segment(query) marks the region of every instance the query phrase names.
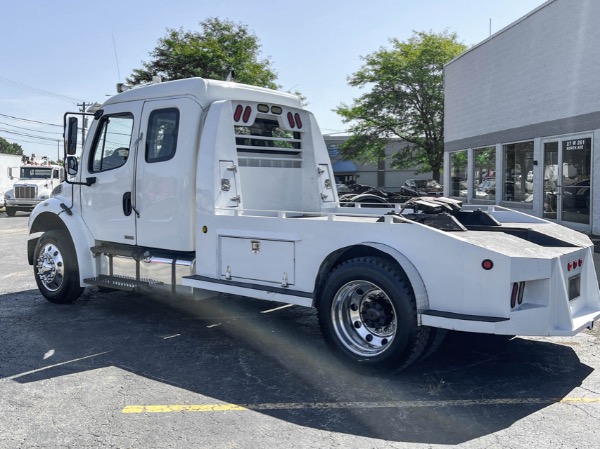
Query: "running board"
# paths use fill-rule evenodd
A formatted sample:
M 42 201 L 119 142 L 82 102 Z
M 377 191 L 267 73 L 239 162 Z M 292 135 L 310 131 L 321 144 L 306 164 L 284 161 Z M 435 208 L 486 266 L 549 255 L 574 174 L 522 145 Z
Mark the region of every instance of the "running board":
M 136 291 L 146 289 L 156 285 L 163 285 L 163 282 L 161 282 L 149 279 L 143 279 L 137 280 L 133 277 L 114 275 L 110 276 L 106 275 L 99 275 L 98 277 L 83 279 L 85 284 L 126 291 Z

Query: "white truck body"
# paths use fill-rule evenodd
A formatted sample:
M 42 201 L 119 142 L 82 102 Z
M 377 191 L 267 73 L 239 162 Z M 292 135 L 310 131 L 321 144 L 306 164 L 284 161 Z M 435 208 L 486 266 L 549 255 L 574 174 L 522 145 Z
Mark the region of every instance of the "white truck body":
M 129 290 L 158 288 L 198 298 L 220 292 L 317 308 L 326 340 L 344 356 L 370 365 L 407 366 L 438 345 L 445 329 L 508 335 L 575 335 L 600 317 L 600 297 L 592 255 L 594 247 L 587 236 L 544 220 L 498 206 L 461 207 L 458 202 L 446 199 L 419 199 L 395 208 L 343 207 L 339 204 L 330 159 L 316 121 L 295 96 L 256 87 L 196 78 L 135 88 L 110 98 L 96 115 L 74 176 L 75 184 L 63 183 L 62 192 L 38 205 L 31 215 L 28 253 L 40 291 L 52 302 L 71 302 L 89 285 Z M 109 163 L 109 157 L 118 154 L 120 159 Z
M 5 194 L 8 190 L 12 189 L 13 182 L 10 178 L 9 173 L 9 168 L 17 166 L 21 163 L 21 156 L 17 155 L 11 154 L 0 153 L 0 208 L 3 208 L 5 204 Z
M 43 162 L 39 163 L 32 163 L 8 168 L 8 175 L 13 183 L 12 188 L 5 192 L 5 201 L 6 213 L 10 216 L 14 216 L 17 211 L 32 211 L 36 205 L 50 198 L 52 191 L 62 183 L 64 179 L 64 167 L 57 165 L 53 165 Z

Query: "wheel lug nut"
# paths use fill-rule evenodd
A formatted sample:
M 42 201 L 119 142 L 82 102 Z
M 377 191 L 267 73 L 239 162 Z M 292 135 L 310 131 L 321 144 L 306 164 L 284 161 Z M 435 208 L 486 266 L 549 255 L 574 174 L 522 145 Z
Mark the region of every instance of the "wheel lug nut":
M 372 342 L 373 338 L 374 337 L 370 334 L 368 334 L 365 338 L 367 342 Z

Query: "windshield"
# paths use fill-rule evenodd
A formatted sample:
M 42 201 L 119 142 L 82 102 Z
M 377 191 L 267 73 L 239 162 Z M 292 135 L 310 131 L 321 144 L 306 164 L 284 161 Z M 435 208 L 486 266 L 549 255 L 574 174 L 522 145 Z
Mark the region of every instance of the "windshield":
M 25 179 L 47 179 L 51 178 L 52 168 L 42 167 L 21 167 L 20 172 L 20 178 Z

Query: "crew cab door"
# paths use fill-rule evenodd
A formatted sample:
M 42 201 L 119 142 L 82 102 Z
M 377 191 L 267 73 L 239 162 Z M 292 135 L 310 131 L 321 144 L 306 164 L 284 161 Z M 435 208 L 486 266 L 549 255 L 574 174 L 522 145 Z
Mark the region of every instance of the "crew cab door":
M 136 228 L 134 204 L 132 200 L 135 178 L 135 155 L 137 148 L 142 102 L 130 102 L 105 107 L 103 116 L 94 123 L 85 155 L 81 163 L 82 179 L 92 181 L 93 185 L 81 187 L 81 205 L 83 218 L 96 240 L 130 244 L 136 244 Z
M 167 249 L 177 251 L 190 251 L 194 249 L 195 236 L 194 232 L 196 187 L 196 167 L 200 121 L 202 110 L 199 104 L 190 98 L 182 97 L 147 101 L 143 105 L 141 131 L 142 137 L 137 155 L 135 201 L 136 209 L 140 214 L 136 216 L 137 226 L 137 244 L 141 246 Z

